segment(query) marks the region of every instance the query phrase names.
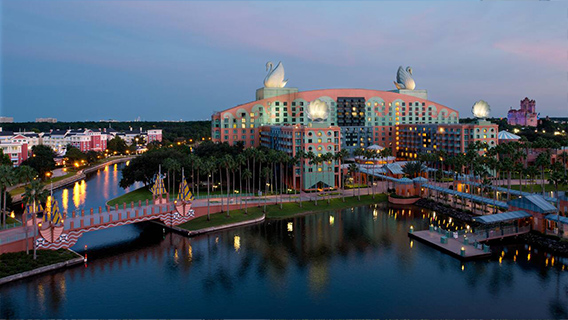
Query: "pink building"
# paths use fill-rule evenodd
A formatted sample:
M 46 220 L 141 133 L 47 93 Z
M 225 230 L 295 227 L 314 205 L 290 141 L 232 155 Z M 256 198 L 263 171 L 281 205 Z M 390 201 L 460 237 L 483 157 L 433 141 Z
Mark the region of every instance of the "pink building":
M 535 100 L 531 100 L 526 96 L 520 103 L 520 109 L 510 109 L 507 116 L 509 125 L 515 125 L 537 127 L 537 121 L 536 104 Z
M 4 140 L 0 142 L 0 147 L 5 155 L 8 155 L 14 166 L 19 166 L 24 160 L 28 159 L 28 140 L 25 136 L 21 135 L 16 135 L 8 140 Z
M 162 130 L 160 129 L 149 129 L 151 130 L 147 130 L 147 143 L 154 142 L 154 141 L 161 142 L 162 140 Z

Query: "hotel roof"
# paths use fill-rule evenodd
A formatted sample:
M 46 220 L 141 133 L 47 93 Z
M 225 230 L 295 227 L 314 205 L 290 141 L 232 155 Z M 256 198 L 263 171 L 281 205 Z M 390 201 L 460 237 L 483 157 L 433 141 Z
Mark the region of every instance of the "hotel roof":
M 517 135 L 511 133 L 507 131 L 503 130 L 498 133 L 498 139 L 501 140 L 519 140 L 521 137 Z

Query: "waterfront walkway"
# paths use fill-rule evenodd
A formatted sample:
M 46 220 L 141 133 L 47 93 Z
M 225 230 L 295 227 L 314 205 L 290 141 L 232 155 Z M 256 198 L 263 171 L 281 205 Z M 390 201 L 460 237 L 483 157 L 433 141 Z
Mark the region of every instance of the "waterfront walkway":
M 467 260 L 490 257 L 491 253 L 488 249 L 479 249 L 472 245 L 466 244 L 462 241 L 458 240 L 461 238 L 456 239 L 452 237 L 449 237 L 436 231 L 425 230 L 423 231 L 418 231 L 409 233 L 409 237 L 422 241 L 442 251 L 462 260 Z M 444 239 L 445 243 L 442 243 L 442 239 Z

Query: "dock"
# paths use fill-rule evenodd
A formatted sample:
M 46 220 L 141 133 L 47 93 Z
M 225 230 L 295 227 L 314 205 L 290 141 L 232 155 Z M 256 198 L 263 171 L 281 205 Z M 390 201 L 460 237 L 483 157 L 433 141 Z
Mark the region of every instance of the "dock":
M 408 234 L 410 238 L 416 239 L 432 246 L 461 260 L 469 260 L 487 258 L 491 256 L 491 252 L 478 249 L 471 245 L 463 245 L 465 244 L 451 237 L 447 238 L 447 243 L 442 243 L 441 240 L 442 235 L 440 233 L 427 230 L 410 232 Z M 462 246 L 465 250 L 465 252 L 462 256 L 461 252 Z

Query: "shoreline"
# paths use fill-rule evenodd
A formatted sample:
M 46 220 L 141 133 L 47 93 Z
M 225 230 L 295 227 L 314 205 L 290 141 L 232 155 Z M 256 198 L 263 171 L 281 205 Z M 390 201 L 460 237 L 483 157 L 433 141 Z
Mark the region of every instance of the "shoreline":
M 80 264 L 84 262 L 84 257 L 71 249 L 66 249 L 71 252 L 77 256 L 76 258 L 53 264 L 26 271 L 0 278 L 0 286 L 14 281 L 30 277 L 44 273 L 73 266 Z
M 533 230 L 532 229 L 529 233 L 516 236 L 515 239 L 519 239 L 522 243 L 537 247 L 538 248 L 549 251 L 552 253 L 568 257 L 568 241 L 563 241 L 560 239 L 554 239 Z M 476 227 L 482 225 L 472 220 L 474 216 L 459 209 L 447 207 L 442 204 L 429 199 L 421 199 L 414 204 L 417 206 L 436 211 L 444 215 L 446 215 Z M 488 240 L 489 244 L 502 240 Z
M 104 163 L 98 164 L 94 166 L 90 167 L 84 169 L 72 176 L 53 183 L 53 190 L 56 190 L 82 180 L 86 178 L 88 173 L 89 174 L 96 171 L 108 165 L 111 165 L 119 163 L 126 162 L 134 158 L 134 156 L 128 156 L 130 157 L 117 158 Z M 21 203 L 23 193 L 12 196 L 13 204 Z

